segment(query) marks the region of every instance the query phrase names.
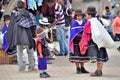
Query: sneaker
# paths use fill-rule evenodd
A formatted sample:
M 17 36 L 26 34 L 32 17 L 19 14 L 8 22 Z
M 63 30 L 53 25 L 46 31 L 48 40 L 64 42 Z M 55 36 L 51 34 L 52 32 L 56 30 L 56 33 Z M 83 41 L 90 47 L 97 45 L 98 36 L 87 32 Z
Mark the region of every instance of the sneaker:
M 53 56 L 49 56 L 48 59 L 51 60 L 55 60 L 55 55 L 51 55 Z
M 47 60 L 47 64 L 51 64 L 53 63 L 49 60 Z
M 47 77 L 51 77 L 50 76 L 47 72 L 43 72 L 43 74 L 47 75 Z
M 40 73 L 40 77 L 43 78 L 47 78 L 47 75 L 43 73 Z
M 67 56 L 68 54 L 69 53 L 65 53 L 64 56 Z
M 63 54 L 58 54 L 55 56 L 63 56 Z

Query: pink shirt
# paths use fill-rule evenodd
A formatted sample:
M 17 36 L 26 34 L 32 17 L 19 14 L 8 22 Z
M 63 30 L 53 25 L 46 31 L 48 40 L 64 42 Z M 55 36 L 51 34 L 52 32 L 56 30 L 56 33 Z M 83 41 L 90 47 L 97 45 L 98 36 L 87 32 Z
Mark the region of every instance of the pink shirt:
M 120 34 L 120 18 L 118 17 L 116 17 L 113 21 L 112 26 L 114 30 L 114 31 L 116 34 Z

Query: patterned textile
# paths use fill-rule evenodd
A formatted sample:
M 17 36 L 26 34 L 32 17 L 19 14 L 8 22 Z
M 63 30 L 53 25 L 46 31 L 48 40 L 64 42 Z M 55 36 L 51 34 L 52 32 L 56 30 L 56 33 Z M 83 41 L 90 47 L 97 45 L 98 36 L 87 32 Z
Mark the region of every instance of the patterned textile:
M 59 19 L 57 18 L 60 17 L 60 19 L 58 23 L 55 25 L 60 25 L 65 24 L 65 22 L 64 15 L 62 7 L 59 3 L 55 3 L 55 19 Z
M 20 12 L 20 11 L 16 12 L 16 16 L 18 16 L 16 21 L 17 21 L 17 23 L 20 26 L 27 28 L 31 27 L 31 26 L 35 26 L 37 23 L 36 22 L 35 16 L 32 15 L 31 13 L 28 13 L 26 10 L 24 10 Z M 28 13 L 28 15 L 23 13 Z M 22 13 L 20 14 L 20 13 Z

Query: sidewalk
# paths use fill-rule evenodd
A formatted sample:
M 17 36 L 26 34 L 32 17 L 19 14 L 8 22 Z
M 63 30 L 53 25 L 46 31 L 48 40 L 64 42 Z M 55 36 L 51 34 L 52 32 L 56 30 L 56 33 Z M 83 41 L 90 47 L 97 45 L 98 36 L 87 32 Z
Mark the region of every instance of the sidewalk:
M 22 72 L 24 73 L 18 72 L 18 66 L 16 65 L 0 65 L 0 80 L 120 80 L 120 52 L 116 51 L 118 50 L 110 49 L 112 50 L 108 50 L 108 52 L 110 60 L 109 59 L 108 63 L 105 63 L 104 65 L 103 72 L 103 76 L 101 77 L 90 77 L 89 74 L 76 74 L 75 71 L 75 65 L 69 62 L 68 60 L 68 56 L 66 57 L 57 57 L 55 58 L 57 59 L 53 60 L 53 64 L 49 64 L 48 67 L 48 72 L 51 76 L 52 77 L 43 79 L 39 77 L 39 75 L 40 71 L 34 72 Z M 94 63 L 86 63 L 85 65 L 87 70 L 91 72 L 94 72 L 96 68 L 96 64 Z

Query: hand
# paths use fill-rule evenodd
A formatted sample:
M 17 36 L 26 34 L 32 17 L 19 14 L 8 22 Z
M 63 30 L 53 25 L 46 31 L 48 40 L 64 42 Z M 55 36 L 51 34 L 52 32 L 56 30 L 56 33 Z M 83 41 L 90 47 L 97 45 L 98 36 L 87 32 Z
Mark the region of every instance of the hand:
M 46 27 L 51 28 L 52 26 L 52 24 L 50 24 Z
M 41 52 L 40 54 L 40 58 L 43 58 L 43 56 Z

